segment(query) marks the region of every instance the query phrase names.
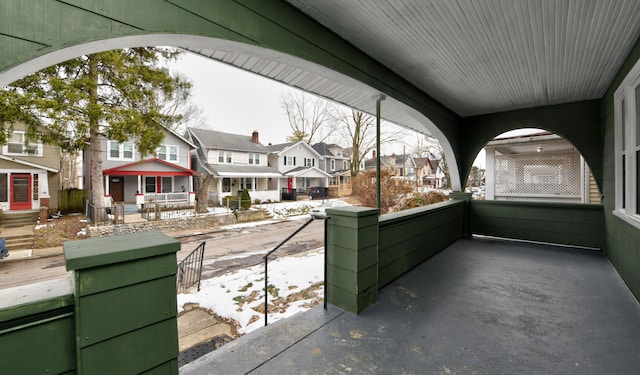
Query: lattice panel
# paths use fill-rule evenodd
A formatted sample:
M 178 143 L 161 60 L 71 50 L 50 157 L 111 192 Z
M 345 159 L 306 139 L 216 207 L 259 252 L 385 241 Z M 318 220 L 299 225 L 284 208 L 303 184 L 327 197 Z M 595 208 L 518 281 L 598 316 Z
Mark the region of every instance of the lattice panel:
M 496 155 L 495 162 L 495 190 L 497 195 L 538 196 L 544 195 L 565 196 L 579 196 L 581 191 L 581 174 L 580 155 L 576 152 L 566 152 L 568 153 L 509 155 Z

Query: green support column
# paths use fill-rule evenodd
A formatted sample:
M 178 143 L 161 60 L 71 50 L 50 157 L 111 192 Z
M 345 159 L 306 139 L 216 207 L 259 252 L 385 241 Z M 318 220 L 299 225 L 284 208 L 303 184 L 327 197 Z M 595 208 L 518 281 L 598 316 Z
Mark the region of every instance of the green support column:
M 336 209 L 328 209 L 327 244 L 327 302 L 354 314 L 358 314 L 377 301 L 378 291 L 378 210 L 369 208 L 352 206 Z
M 147 232 L 104 238 L 68 242 L 63 245 L 67 270 L 74 270 L 77 368 L 79 374 L 98 374 L 153 373 L 178 374 L 177 302 L 176 297 L 176 252 L 180 250 L 180 243 L 160 232 Z
M 461 200 L 465 201 L 464 210 L 463 229 L 462 238 L 471 238 L 470 225 L 469 219 L 470 217 L 470 207 L 469 207 L 472 196 L 472 193 L 465 192 L 453 191 L 449 195 L 452 200 Z

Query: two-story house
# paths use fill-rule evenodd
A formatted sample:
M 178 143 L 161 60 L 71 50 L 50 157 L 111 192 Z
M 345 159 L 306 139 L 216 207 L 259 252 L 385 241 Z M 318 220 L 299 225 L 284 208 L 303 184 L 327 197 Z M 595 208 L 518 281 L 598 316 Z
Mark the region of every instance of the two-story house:
M 176 202 L 194 204 L 195 197 L 193 177 L 199 173 L 191 169 L 191 153 L 195 150 L 196 146 L 188 140 L 169 129 L 164 128 L 164 139 L 154 155 L 143 155 L 137 151 L 133 141 L 120 142 L 106 139 L 102 140 L 102 159 L 105 199 L 105 206 L 109 206 L 113 202 L 136 203 L 139 209 L 143 203 L 152 201 L 159 202 Z M 90 169 L 89 152 L 84 153 L 84 186 L 90 187 Z
M 209 195 L 211 200 L 221 203 L 223 196 L 239 195 L 245 187 L 249 192 L 252 200 L 267 201 L 280 201 L 279 192 L 282 175 L 278 170 L 269 166 L 269 149 L 259 142 L 259 133 L 255 130 L 251 136 L 239 135 L 204 129 L 188 128 L 186 136 L 198 146 L 194 166 L 199 172 L 215 176 L 209 188 Z
M 319 168 L 330 175 L 329 180 L 329 192 L 332 197 L 337 197 L 351 195 L 351 177 L 350 158 L 347 153 L 347 151 L 338 145 L 334 144 L 328 144 L 321 142 L 311 146 L 323 158 L 319 160 Z
M 268 162 L 284 175 L 285 185 L 281 189 L 281 199 L 285 200 L 294 198 L 299 194 L 306 194 L 311 192 L 311 188 L 328 188 L 331 175 L 319 168 L 320 162 L 324 160 L 322 156 L 304 141 L 300 141 L 268 146 L 270 153 Z
M 48 207 L 50 211 L 58 211 L 58 192 L 60 188 L 59 170 L 60 166 L 60 151 L 59 147 L 44 144 L 28 139 L 25 125 L 17 122 L 13 127 L 13 131 L 6 144 L 2 146 L 0 157 L 0 209 L 9 211 L 26 210 L 38 210 L 42 207 Z

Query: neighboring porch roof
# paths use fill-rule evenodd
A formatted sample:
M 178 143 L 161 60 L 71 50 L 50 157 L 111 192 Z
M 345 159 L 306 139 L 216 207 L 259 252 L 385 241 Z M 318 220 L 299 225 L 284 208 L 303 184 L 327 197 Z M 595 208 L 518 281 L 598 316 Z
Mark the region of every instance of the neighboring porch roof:
M 267 166 L 236 165 L 230 164 L 204 164 L 203 166 L 206 171 L 216 177 L 283 177 L 283 175 L 275 169 Z
M 327 177 L 331 177 L 331 175 L 321 170 L 316 167 L 297 167 L 285 173 L 286 176 L 295 177 L 307 177 L 314 178 Z
M 330 172 L 330 176 L 346 176 L 350 175 L 351 171 L 348 169 L 344 170 L 341 170 Z
M 168 176 L 187 176 L 200 175 L 200 173 L 165 161 L 157 158 L 152 158 L 104 170 L 102 175 L 117 175 L 122 176 L 129 175 L 145 175 Z
M 49 172 L 56 173 L 60 172 L 59 171 L 59 170 L 46 166 L 31 162 L 2 155 L 0 155 L 0 159 L 12 162 L 33 168 L 45 170 Z

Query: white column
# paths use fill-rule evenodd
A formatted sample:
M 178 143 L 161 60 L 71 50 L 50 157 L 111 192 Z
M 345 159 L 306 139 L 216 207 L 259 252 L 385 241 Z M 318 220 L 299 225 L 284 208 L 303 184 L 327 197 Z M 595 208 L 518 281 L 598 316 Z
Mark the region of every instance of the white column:
M 485 190 L 485 200 L 495 200 L 495 148 L 485 148 L 485 179 L 486 183 Z
M 109 176 L 104 176 L 104 184 L 105 182 L 104 192 L 105 196 L 108 195 L 110 195 L 109 186 Z
M 142 194 L 144 193 L 142 189 L 142 177 L 143 176 L 139 175 L 137 177 L 137 186 L 138 184 L 137 191 L 140 193 L 138 194 Z

